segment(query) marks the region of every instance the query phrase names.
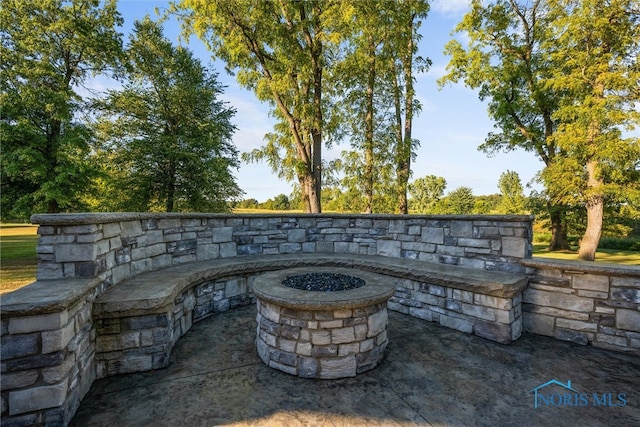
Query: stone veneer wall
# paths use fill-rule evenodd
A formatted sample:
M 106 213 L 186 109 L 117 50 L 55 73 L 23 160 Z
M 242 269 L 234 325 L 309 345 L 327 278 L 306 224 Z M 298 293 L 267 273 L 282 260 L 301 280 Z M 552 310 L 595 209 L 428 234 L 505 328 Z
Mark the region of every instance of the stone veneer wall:
M 529 280 L 529 287 L 524 291 L 522 305 L 524 330 L 531 333 L 548 336 L 585 345 L 589 344 L 599 347 L 634 353 L 640 355 L 640 267 L 606 264 L 562 261 L 540 258 L 522 260 Z
M 92 310 L 93 301 L 107 289 L 134 275 L 166 266 L 196 261 L 253 254 L 300 253 L 304 252 L 373 254 L 500 271 L 524 272 L 520 260 L 531 256 L 531 216 L 405 216 L 383 215 L 257 215 L 110 213 L 106 214 L 78 214 L 36 215 L 31 220 L 39 226 L 37 282 L 2 297 L 0 306 L 2 339 L 1 358 L 2 385 L 0 413 L 3 425 L 63 425 L 68 423 L 96 377 L 96 330 Z M 225 296 L 221 287 L 237 287 L 229 284 L 206 285 L 182 296 L 177 308 L 172 339 L 176 339 L 188 329 L 193 316 L 234 306 L 234 297 L 246 300 L 249 296 Z M 136 328 L 152 325 L 152 320 L 149 324 L 121 323 L 99 327 L 130 328 L 132 338 L 145 342 L 157 338 Z M 198 298 L 209 301 L 199 307 Z
M 422 260 L 429 262 L 460 265 L 480 269 L 516 272 L 524 272 L 518 260 L 531 256 L 531 216 L 428 216 L 291 214 L 267 215 L 179 214 L 125 213 L 117 214 L 34 215 L 32 221 L 39 224 L 38 266 L 37 280 L 47 280 L 77 277 L 98 277 L 110 286 L 134 275 L 174 264 L 252 254 L 302 253 L 306 252 L 371 254 Z
M 129 316 L 119 316 L 115 318 L 94 318 L 96 331 L 94 360 L 96 373 L 94 378 L 99 379 L 107 376 L 158 369 L 168 366 L 170 351 L 178 340 L 187 333 L 193 324 L 210 316 L 210 315 L 257 302 L 251 291 L 251 285 L 255 278 L 255 273 L 241 276 L 225 277 L 199 283 L 177 295 L 173 302 L 173 312 L 169 313 Z
M 355 308 L 328 310 L 292 309 L 257 300 L 257 337 L 256 344 L 258 355 L 266 365 L 284 372 L 305 378 L 314 378 L 329 379 L 351 377 L 373 368 L 383 359 L 388 341 L 386 329 L 388 321 L 388 316 L 386 302 Z
M 96 335 L 92 320 L 92 301 L 99 286 L 97 281 L 80 281 L 71 279 L 65 284 L 79 290 L 74 293 L 64 293 L 46 309 L 38 303 L 40 293 L 36 291 L 34 295 L 29 295 L 14 307 L 6 307 L 13 301 L 10 294 L 2 296 L 1 318 L 2 328 L 1 355 L 1 410 L 2 426 L 66 425 L 79 406 L 81 400 L 86 394 L 96 378 L 94 357 Z M 60 282 L 54 281 L 51 285 L 51 293 L 55 293 Z
M 522 324 L 520 320 L 522 314 L 521 305 L 522 298 L 521 294 L 507 297 L 499 297 L 432 284 L 405 279 L 396 279 L 397 288 L 395 293 L 388 303 L 389 309 L 432 322 L 436 322 L 445 327 L 472 334 L 497 342 L 507 344 L 518 339 L 521 335 L 522 329 Z

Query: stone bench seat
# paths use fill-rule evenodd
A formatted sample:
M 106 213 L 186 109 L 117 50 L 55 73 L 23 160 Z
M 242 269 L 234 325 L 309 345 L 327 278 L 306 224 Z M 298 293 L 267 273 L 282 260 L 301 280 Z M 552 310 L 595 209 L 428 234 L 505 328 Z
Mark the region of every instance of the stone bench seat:
M 288 268 L 326 266 L 359 269 L 395 277 L 434 284 L 496 297 L 510 298 L 521 293 L 526 286 L 526 277 L 521 274 L 480 270 L 442 264 L 427 263 L 421 261 L 370 255 L 336 254 L 294 254 L 290 255 L 251 255 L 188 263 L 164 268 L 135 276 L 112 288 L 94 302 L 94 314 L 100 315 L 115 311 L 123 315 L 134 315 L 157 312 L 162 307 L 171 302 L 186 289 L 204 281 L 241 274 L 245 275 Z
M 374 255 L 332 254 L 309 254 L 249 255 L 180 264 L 136 275 L 112 287 L 93 302 L 93 316 L 96 323 L 96 357 L 98 377 L 167 367 L 171 350 L 176 341 L 191 328 L 192 322 L 200 320 L 213 313 L 252 303 L 255 299 L 251 291 L 252 277 L 263 272 L 292 268 L 325 266 L 357 269 L 387 276 L 396 282 L 396 294 L 389 303 L 390 308 L 462 331 L 504 343 L 517 339 L 522 329 L 520 315 L 521 294 L 527 283 L 526 276 L 517 273 L 497 272 Z

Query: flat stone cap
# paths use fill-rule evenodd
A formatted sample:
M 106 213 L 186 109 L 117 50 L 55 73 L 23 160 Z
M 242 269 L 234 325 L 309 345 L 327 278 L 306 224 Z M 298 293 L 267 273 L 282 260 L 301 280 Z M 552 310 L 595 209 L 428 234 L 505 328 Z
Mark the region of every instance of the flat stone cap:
M 392 278 L 355 269 L 326 267 L 302 267 L 269 272 L 257 276 L 253 284 L 253 292 L 259 300 L 275 304 L 287 308 L 319 311 L 323 310 L 350 309 L 359 308 L 373 305 L 387 301 L 395 293 L 395 286 Z M 363 279 L 367 284 L 358 288 L 340 291 L 310 291 L 296 289 L 282 285 L 282 281 L 289 276 L 301 275 L 309 273 L 334 273 L 357 277 Z

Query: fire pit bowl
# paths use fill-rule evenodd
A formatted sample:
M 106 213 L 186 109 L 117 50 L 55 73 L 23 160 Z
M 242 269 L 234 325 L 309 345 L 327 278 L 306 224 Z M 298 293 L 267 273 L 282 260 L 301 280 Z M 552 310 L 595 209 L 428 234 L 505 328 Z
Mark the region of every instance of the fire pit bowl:
M 350 377 L 373 368 L 383 359 L 388 340 L 386 330 L 388 319 L 386 304 L 395 291 L 395 285 L 382 275 L 344 268 L 317 267 L 312 269 L 298 268 L 269 272 L 256 277 L 252 290 L 257 298 L 257 331 L 256 344 L 258 355 L 267 366 L 305 378 L 328 379 Z

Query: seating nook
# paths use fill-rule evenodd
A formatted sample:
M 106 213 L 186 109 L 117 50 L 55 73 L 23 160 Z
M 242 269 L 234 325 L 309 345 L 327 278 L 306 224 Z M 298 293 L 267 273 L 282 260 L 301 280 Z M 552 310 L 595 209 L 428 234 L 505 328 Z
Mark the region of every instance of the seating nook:
M 36 215 L 31 220 L 40 225 L 38 281 L 2 298 L 2 418 L 20 424 L 67 424 L 95 379 L 117 374 L 145 371 L 166 367 L 174 344 L 194 323 L 213 314 L 256 302 L 251 286 L 257 276 L 265 272 L 295 268 L 331 267 L 374 273 L 386 277 L 396 288 L 386 308 L 507 345 L 524 331 L 636 353 L 640 347 L 640 278 L 636 268 L 590 267 L 579 271 L 575 265 L 531 260 L 532 216 L 433 216 L 284 214 L 267 215 L 113 213 L 93 214 Z M 296 357 L 285 362 L 295 371 Z

